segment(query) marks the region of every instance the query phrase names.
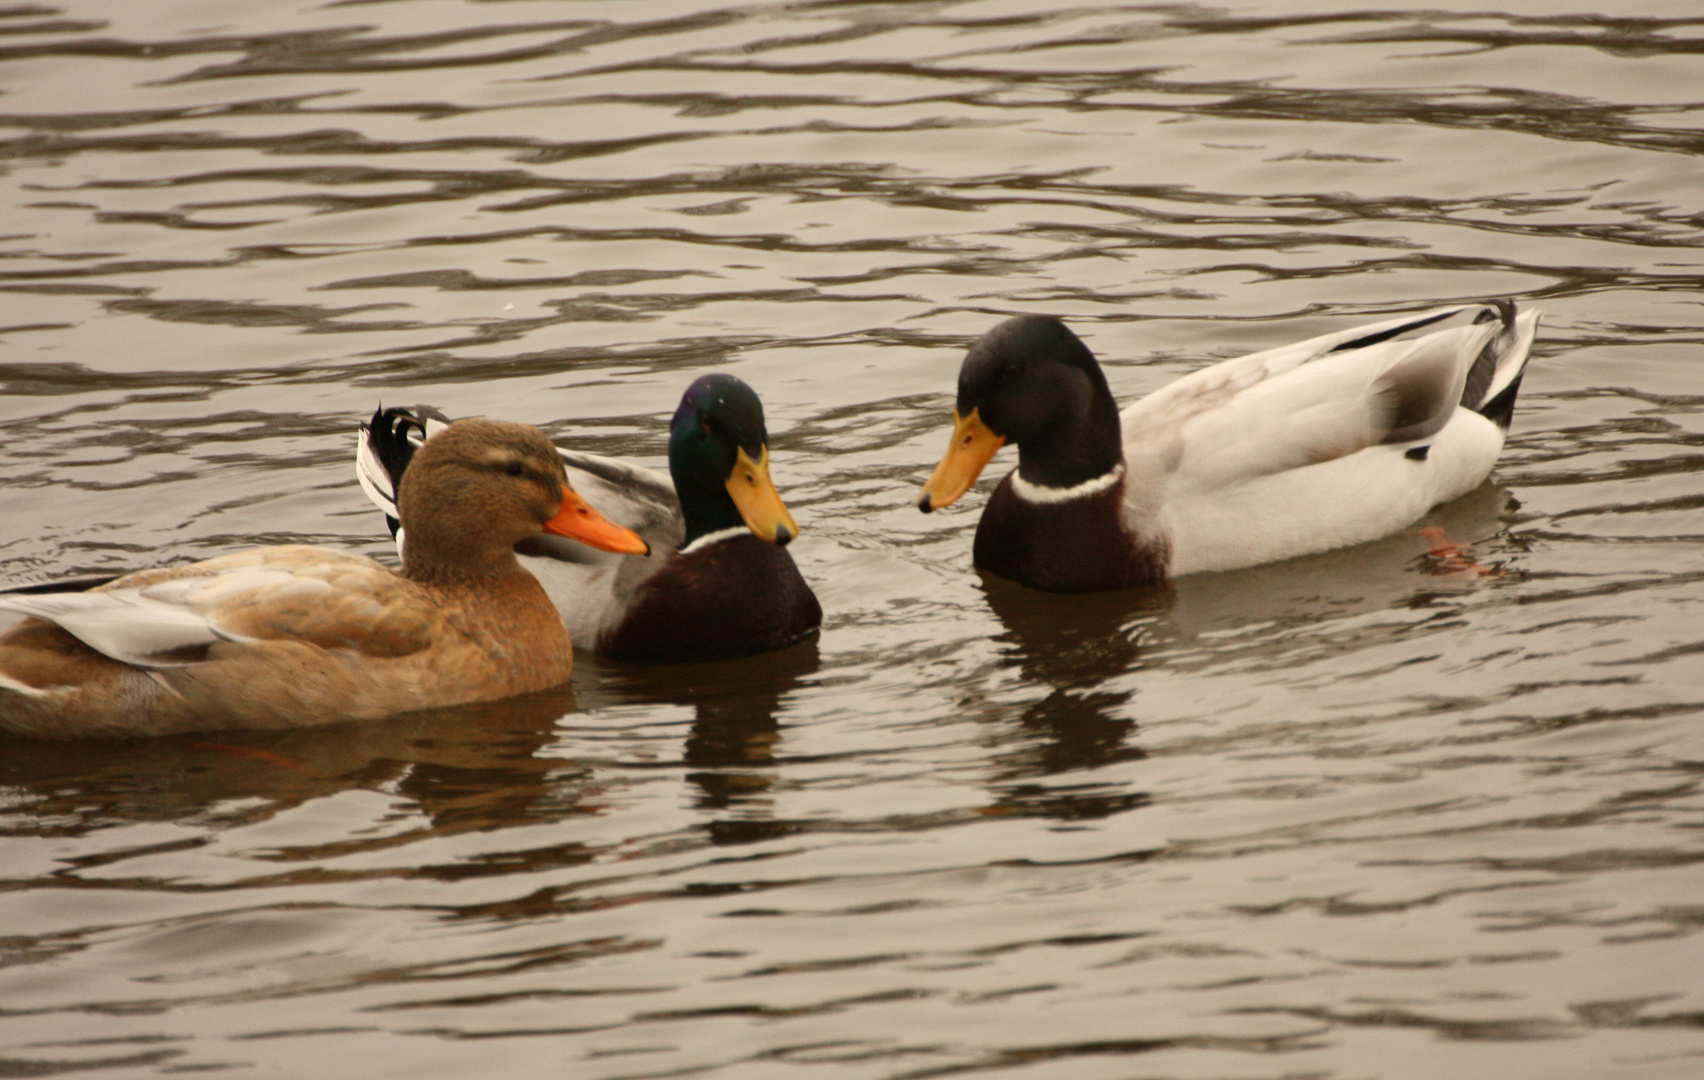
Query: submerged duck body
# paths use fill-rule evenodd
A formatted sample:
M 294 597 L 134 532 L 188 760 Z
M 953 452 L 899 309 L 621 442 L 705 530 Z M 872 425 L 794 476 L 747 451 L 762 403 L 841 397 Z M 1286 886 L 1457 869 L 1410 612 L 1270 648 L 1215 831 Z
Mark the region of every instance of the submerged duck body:
M 639 537 L 602 519 L 573 494 L 551 445 L 535 428 L 480 420 L 454 425 L 425 446 L 400 497 L 403 519 L 416 527 L 415 542 L 399 573 L 361 556 L 303 545 L 255 549 L 185 566 L 139 571 L 86 591 L 0 593 L 0 607 L 29 617 L 0 634 L 0 731 L 40 737 L 151 735 L 218 729 L 295 727 L 502 698 L 559 685 L 571 673 L 572 649 L 566 629 L 536 581 L 519 566 L 512 548 L 531 537 L 552 534 L 631 551 L 644 549 Z
M 726 374 L 698 378 L 684 394 L 670 425 L 669 476 L 608 457 L 557 448 L 574 486 L 596 510 L 646 539 L 650 557 L 611 555 L 571 543 L 546 541 L 522 548 L 522 563 L 542 584 L 579 646 L 612 659 L 645 662 L 683 662 L 738 657 L 790 646 L 819 631 L 822 607 L 784 547 L 799 531 L 769 476 L 767 435 L 760 400 L 746 383 Z M 386 514 L 405 554 L 412 540 L 405 528 L 399 532 L 391 493 L 409 468 L 414 445 L 449 421 L 433 408 L 381 409 L 363 429 L 357 451 L 357 473 L 370 497 Z
M 1002 444 L 1018 446 L 1019 466 L 994 489 L 979 523 L 972 554 L 976 566 L 1038 589 L 1068 593 L 1154 585 L 1171 576 L 1240 568 L 1373 540 L 1410 525 L 1434 506 L 1460 497 L 1484 481 L 1500 454 L 1539 317 L 1503 304 L 1448 308 L 1347 330 L 1212 365 L 1169 384 L 1119 413 L 1097 360 L 1059 320 L 1035 316 L 1011 318 L 974 343 L 961 368 L 952 444 L 918 500 L 925 513 L 960 498 Z M 1477 314 L 1467 325 L 1415 333 L 1468 311 Z

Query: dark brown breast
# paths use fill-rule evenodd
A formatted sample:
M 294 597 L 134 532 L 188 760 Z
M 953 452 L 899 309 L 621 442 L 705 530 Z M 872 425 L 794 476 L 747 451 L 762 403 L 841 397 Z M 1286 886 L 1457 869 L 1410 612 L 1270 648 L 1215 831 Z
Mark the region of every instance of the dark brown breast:
M 740 535 L 670 559 L 669 564 L 645 582 L 624 620 L 600 642 L 598 652 L 615 660 L 654 662 L 681 662 L 744 656 L 786 647 L 819 630 L 822 614 L 819 602 L 784 549 L 750 535 Z
M 1021 499 L 1013 489 L 1012 474 L 998 485 L 982 514 L 973 546 L 974 565 L 1013 581 L 1050 592 L 1078 593 L 1157 585 L 1165 580 L 1170 555 L 1163 544 L 1139 543 L 1125 525 L 1122 514 L 1124 487 L 1122 479 L 1103 492 L 1064 502 L 1034 503 Z

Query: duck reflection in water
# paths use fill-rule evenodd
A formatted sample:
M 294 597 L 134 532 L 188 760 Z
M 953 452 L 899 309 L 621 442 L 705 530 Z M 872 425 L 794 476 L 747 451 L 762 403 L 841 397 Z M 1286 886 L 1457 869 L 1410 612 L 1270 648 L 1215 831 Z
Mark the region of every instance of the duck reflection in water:
M 796 831 L 792 824 L 776 820 L 771 799 L 780 735 L 777 714 L 784 698 L 820 666 L 814 639 L 784 650 L 736 661 L 654 667 L 616 664 L 587 657 L 571 686 L 514 698 L 324 728 L 166 736 L 151 741 L 147 755 L 138 755 L 132 742 L 101 740 L 42 741 L 0 739 L 0 816 L 26 814 L 35 830 L 70 836 L 122 824 L 196 820 L 222 829 L 257 824 L 318 800 L 354 791 L 375 791 L 400 803 L 385 817 L 396 824 L 355 842 L 339 834 L 337 853 L 386 848 L 437 836 L 538 824 L 606 812 L 610 785 L 597 768 L 563 752 L 562 718 L 584 710 L 628 704 L 690 704 L 697 714 L 682 754 L 699 808 L 715 815 L 707 827 L 713 843 L 748 843 Z M 447 880 L 575 864 L 596 858 L 600 851 L 576 842 L 410 871 Z M 305 837 L 302 845 L 273 853 L 288 862 L 324 857 L 328 852 Z
M 1179 648 L 1199 654 L 1270 652 L 1279 663 L 1286 629 L 1385 608 L 1428 606 L 1447 596 L 1480 587 L 1505 572 L 1494 557 L 1504 552 L 1504 530 L 1514 505 L 1506 490 L 1490 483 L 1430 513 L 1411 528 L 1367 544 L 1242 570 L 1182 577 L 1155 588 L 1075 595 L 1054 594 L 1022 586 L 988 572 L 980 573 L 984 597 L 1005 628 L 998 638 L 1026 683 L 1049 687 L 1046 697 L 1023 708 L 1014 718 L 1024 739 L 996 754 L 993 812 L 1078 820 L 1105 817 L 1147 802 L 1147 796 L 1101 784 L 1076 787 L 1042 783 L 1039 779 L 1145 757 L 1134 741 L 1138 723 L 1128 718 L 1137 680 L 1125 677 L 1143 666 L 1143 647 L 1164 648 L 1173 661 Z M 1204 635 L 1247 627 L 1255 630 L 1210 642 Z M 1440 556 L 1437 536 L 1450 537 L 1448 557 Z
M 616 663 L 587 657 L 578 680 L 582 707 L 597 707 L 607 695 L 612 703 L 691 705 L 696 715 L 682 752 L 688 781 L 698 789 L 694 806 L 712 815 L 707 828 L 713 844 L 745 844 L 798 832 L 798 824 L 776 818 L 772 796 L 782 736 L 777 716 L 787 695 L 801 686 L 821 665 L 816 637 L 787 648 L 738 660 L 660 666 Z
M 1132 742 L 1137 723 L 1123 716 L 1135 689 L 1117 689 L 1121 677 L 1141 665 L 1141 630 L 1170 603 L 1170 586 L 1079 595 L 1057 595 L 1018 585 L 990 573 L 981 573 L 982 587 L 990 607 L 1006 628 L 998 639 L 1027 682 L 1051 688 L 1045 698 L 1024 708 L 1017 719 L 1026 741 L 995 756 L 996 802 L 993 812 L 1068 819 L 1102 818 L 1146 803 L 1149 797 L 1100 783 L 1075 787 L 1020 782 L 1025 779 L 1093 769 L 1113 763 L 1144 758 L 1146 753 Z
M 601 812 L 600 790 L 589 767 L 538 753 L 557 739 L 557 721 L 576 707 L 572 690 L 561 688 L 504 700 L 419 712 L 396 718 L 318 728 L 169 736 L 150 741 L 147 754 L 138 755 L 133 742 L 100 740 L 42 741 L 0 740 L 0 783 L 12 808 L 69 835 L 124 823 L 195 820 L 225 828 L 259 823 L 316 800 L 363 789 L 410 802 L 421 822 L 408 828 L 376 830 L 367 847 L 385 847 L 430 834 L 447 834 L 541 822 Z M 290 850 L 289 859 L 315 857 L 314 848 Z M 339 840 L 339 851 L 351 850 L 347 840 Z

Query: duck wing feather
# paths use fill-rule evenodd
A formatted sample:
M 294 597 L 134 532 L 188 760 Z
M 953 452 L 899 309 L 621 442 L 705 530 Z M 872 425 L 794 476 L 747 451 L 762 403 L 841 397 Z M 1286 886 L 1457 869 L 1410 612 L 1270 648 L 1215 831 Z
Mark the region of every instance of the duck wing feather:
M 287 546 L 234 554 L 186 567 L 144 571 L 89 591 L 40 594 L 0 594 L 0 607 L 56 624 L 103 655 L 138 668 L 182 667 L 207 660 L 209 650 L 223 642 L 246 644 L 285 638 L 330 649 L 349 649 L 367 656 L 402 656 L 430 645 L 429 614 L 421 605 L 398 601 L 412 586 L 370 559 L 302 546 Z
M 1461 399 L 1470 367 L 1500 330 L 1497 322 L 1476 323 L 1407 339 L 1395 336 L 1441 320 L 1466 309 L 1452 308 L 1345 331 L 1221 363 L 1188 375 L 1128 407 L 1122 414 L 1127 456 L 1152 459 L 1172 482 L 1207 489 L 1340 458 L 1376 445 L 1408 443 L 1426 439 L 1444 428 Z

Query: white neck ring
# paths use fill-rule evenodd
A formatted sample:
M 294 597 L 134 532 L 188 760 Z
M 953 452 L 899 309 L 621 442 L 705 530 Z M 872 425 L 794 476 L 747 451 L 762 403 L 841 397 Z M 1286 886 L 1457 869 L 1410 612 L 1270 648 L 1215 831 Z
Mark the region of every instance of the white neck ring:
M 680 550 L 678 554 L 685 555 L 722 541 L 748 533 L 749 529 L 744 526 L 737 526 L 715 531 L 701 536 Z
M 1027 502 L 1035 504 L 1063 503 L 1101 493 L 1112 487 L 1123 477 L 1125 466 L 1121 463 L 1105 474 L 1066 488 L 1051 487 L 1028 482 L 1014 472 L 1012 476 L 1014 494 Z

